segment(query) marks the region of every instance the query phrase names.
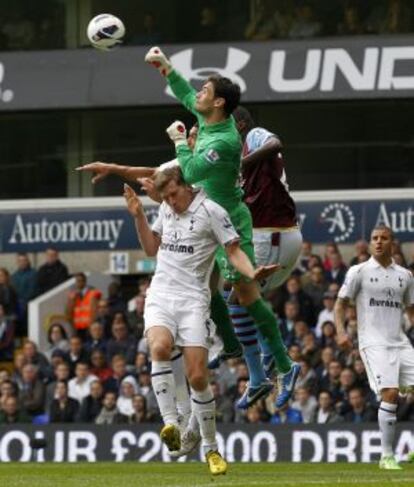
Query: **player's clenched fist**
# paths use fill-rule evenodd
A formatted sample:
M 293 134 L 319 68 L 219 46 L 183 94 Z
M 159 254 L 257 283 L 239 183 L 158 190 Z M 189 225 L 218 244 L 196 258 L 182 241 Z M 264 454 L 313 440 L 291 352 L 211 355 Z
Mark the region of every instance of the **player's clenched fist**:
M 171 63 L 159 47 L 152 47 L 147 53 L 145 57 L 145 62 L 151 64 L 157 68 L 163 76 L 167 76 L 171 72 L 172 68 Z
M 173 141 L 176 146 L 187 142 L 187 132 L 184 123 L 180 121 L 174 121 L 166 130 L 166 131 L 171 140 Z
M 137 217 L 143 213 L 143 208 L 142 203 L 140 199 L 132 188 L 128 185 L 124 183 L 124 198 L 125 198 L 128 210 L 133 217 Z

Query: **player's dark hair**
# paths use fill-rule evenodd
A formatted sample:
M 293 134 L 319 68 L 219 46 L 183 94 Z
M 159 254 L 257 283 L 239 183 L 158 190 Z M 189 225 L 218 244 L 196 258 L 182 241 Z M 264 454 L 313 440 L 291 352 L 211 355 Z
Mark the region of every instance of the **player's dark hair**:
M 177 185 L 183 186 L 188 184 L 184 181 L 184 177 L 180 167 L 178 165 L 173 167 L 167 168 L 162 171 L 158 171 L 156 175 L 154 181 L 155 187 L 159 193 L 165 188 L 170 181 L 175 181 Z
M 383 224 L 381 224 L 376 226 L 372 229 L 371 234 L 371 236 L 374 231 L 387 231 L 389 234 L 391 238 L 391 240 L 394 240 L 394 235 L 393 230 L 389 227 Z
M 215 97 L 223 98 L 225 102 L 224 105 L 224 110 L 227 116 L 231 115 L 240 102 L 241 93 L 240 86 L 232 81 L 228 78 L 217 75 L 213 75 L 208 78 L 208 82 L 212 83 L 214 87 L 214 93 Z
M 247 135 L 248 132 L 254 128 L 255 124 L 253 118 L 248 110 L 244 107 L 239 105 L 232 113 L 235 119 L 238 130 L 243 133 Z

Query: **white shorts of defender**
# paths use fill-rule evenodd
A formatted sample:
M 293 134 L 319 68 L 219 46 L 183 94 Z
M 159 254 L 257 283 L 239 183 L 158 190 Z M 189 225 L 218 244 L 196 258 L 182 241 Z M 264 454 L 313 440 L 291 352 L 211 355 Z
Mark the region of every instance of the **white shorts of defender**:
M 284 268 L 277 272 L 261 283 L 261 291 L 265 292 L 278 287 L 284 283 L 290 275 L 294 268 L 300 253 L 303 239 L 300 229 L 295 229 L 288 231 L 278 233 L 277 244 L 274 243 L 274 233 L 270 230 L 261 230 L 253 229 L 253 239 L 256 263 L 259 266 L 264 265 L 281 264 Z
M 202 347 L 208 349 L 213 344 L 216 333 L 215 324 L 210 318 L 210 310 L 208 304 L 204 303 L 198 303 L 193 299 L 189 299 L 185 297 L 169 296 L 165 294 L 157 294 L 149 292 L 146 300 L 144 312 L 144 319 L 145 325 L 144 334 L 146 335 L 149 329 L 155 326 L 163 326 L 169 330 L 177 347 Z
M 409 344 L 400 347 L 372 346 L 360 350 L 361 357 L 364 363 L 371 389 L 378 395 L 382 389 L 389 388 L 397 388 L 410 386 L 414 385 L 414 348 Z

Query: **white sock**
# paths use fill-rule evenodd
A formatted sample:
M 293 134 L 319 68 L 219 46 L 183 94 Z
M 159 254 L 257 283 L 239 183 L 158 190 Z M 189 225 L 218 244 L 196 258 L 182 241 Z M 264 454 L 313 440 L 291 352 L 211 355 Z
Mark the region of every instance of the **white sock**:
M 204 391 L 200 392 L 192 389 L 192 401 L 193 411 L 199 425 L 204 453 L 206 453 L 211 450 L 217 450 L 216 431 L 216 420 L 215 401 L 209 385 Z
M 162 418 L 165 424 L 173 424 L 178 426 L 178 416 L 175 393 L 175 383 L 172 368 L 171 361 L 153 361 L 151 373 L 152 383 L 153 388 Z
M 394 404 L 382 401 L 379 406 L 378 415 L 378 419 L 381 435 L 382 457 L 391 456 L 393 455 L 393 447 L 395 436 L 396 422 L 397 418 L 396 416 L 397 404 Z
M 185 374 L 183 357 L 181 352 L 172 357 L 171 364 L 172 362 L 172 368 L 175 381 L 176 399 L 177 403 L 176 403 L 178 412 L 180 417 L 180 427 L 185 430 L 189 422 L 191 411 L 191 402 L 188 383 Z

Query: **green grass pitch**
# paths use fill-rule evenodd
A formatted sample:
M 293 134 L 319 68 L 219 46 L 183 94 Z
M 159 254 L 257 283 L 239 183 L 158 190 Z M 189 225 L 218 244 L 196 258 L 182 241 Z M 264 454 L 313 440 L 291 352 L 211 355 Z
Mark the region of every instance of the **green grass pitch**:
M 120 463 L 34 464 L 3 463 L 0 467 L 0 485 L 6 487 L 64 487 L 68 486 L 81 487 L 194 487 L 200 486 L 221 487 L 271 487 L 332 486 L 351 487 L 371 487 L 375 486 L 388 487 L 402 486 L 406 487 L 414 486 L 414 465 L 405 465 L 401 472 L 380 471 L 376 464 L 303 464 L 281 463 L 272 464 L 258 463 L 242 464 L 238 463 L 230 464 L 227 475 L 214 478 L 208 473 L 206 465 L 199 463 L 166 463 Z

